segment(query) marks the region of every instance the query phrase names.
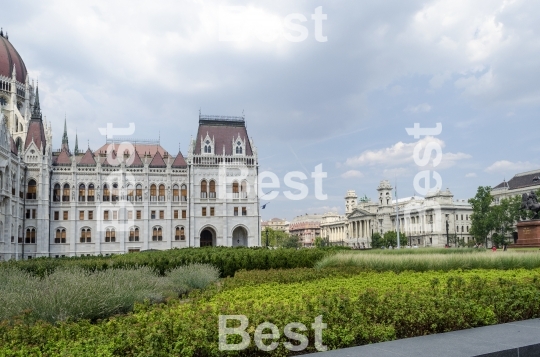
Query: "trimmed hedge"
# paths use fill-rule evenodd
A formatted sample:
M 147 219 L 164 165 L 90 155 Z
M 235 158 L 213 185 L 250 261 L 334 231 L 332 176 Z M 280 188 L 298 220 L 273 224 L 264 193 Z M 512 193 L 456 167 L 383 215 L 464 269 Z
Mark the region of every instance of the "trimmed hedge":
M 332 349 L 513 321 L 540 317 L 540 270 L 482 270 L 420 273 L 364 272 L 352 275 L 347 269 L 341 274 L 336 269 L 329 278 L 319 278 L 307 269 L 295 269 L 287 273 L 296 275 L 296 283 L 277 271 L 257 272 L 262 278 L 255 278 L 256 272 L 239 273 L 238 278 L 244 282 L 235 286 L 227 285 L 219 291 L 217 287 L 190 295 L 190 301 L 173 301 L 166 305 L 137 305 L 134 313 L 113 318 L 94 324 L 88 322 L 51 324 L 41 323 L 29 326 L 22 322 L 0 324 L 0 356 L 190 356 L 258 356 L 262 354 L 253 343 L 244 351 L 222 352 L 218 346 L 218 314 L 245 315 L 249 318 L 248 332 L 253 340 L 254 327 L 267 320 L 279 326 L 281 335 L 280 342 L 285 342 L 283 327 L 290 322 L 300 322 L 308 327 L 309 348 L 303 352 L 314 352 L 314 333 L 310 327 L 316 316 L 323 315 L 323 322 L 329 326 L 323 332 L 323 343 Z M 291 354 L 281 345 L 267 355 L 284 356 Z M 239 342 L 239 338 L 230 336 L 228 343 Z M 266 276 L 268 283 L 254 285 Z M 305 276 L 311 281 L 301 281 Z
M 14 266 L 33 275 L 44 276 L 49 274 L 59 267 L 79 267 L 92 272 L 106 270 L 111 268 L 120 269 L 132 269 L 136 267 L 149 267 L 161 275 L 177 267 L 196 263 L 213 265 L 220 270 L 222 277 L 232 276 L 239 270 L 251 270 L 284 269 L 304 267 L 313 267 L 315 263 L 324 257 L 344 248 L 314 249 L 283 249 L 210 247 L 206 248 L 193 248 L 175 249 L 163 251 L 152 251 L 109 256 L 61 258 L 57 259 L 49 258 L 42 258 L 20 261 L 11 261 L 0 263 L 0 265 Z

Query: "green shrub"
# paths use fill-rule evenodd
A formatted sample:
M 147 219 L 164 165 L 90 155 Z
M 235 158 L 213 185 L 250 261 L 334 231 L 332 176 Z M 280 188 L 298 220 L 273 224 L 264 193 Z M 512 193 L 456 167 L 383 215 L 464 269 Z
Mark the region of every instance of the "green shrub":
M 77 267 L 93 272 L 106 270 L 111 268 L 118 269 L 133 269 L 134 267 L 147 266 L 163 276 L 168 272 L 178 267 L 196 263 L 213 265 L 219 269 L 222 277 L 233 276 L 235 272 L 243 269 L 248 270 L 283 269 L 303 267 L 313 267 L 315 263 L 324 257 L 335 253 L 337 249 L 290 249 L 240 248 L 218 247 L 207 247 L 205 248 L 193 248 L 175 249 L 163 251 L 152 251 L 102 257 L 78 257 L 57 259 L 47 258 L 42 258 L 20 261 L 12 261 L 0 263 L 0 266 L 9 266 L 16 267 L 33 275 L 42 276 L 49 274 L 59 267 Z
M 130 311 L 136 302 L 143 302 L 146 298 L 153 302 L 162 300 L 162 280 L 151 269 L 142 267 L 134 270 L 101 271 L 93 273 L 75 268 L 61 268 L 42 278 L 31 276 L 17 269 L 9 268 L 0 269 L 0 319 L 9 319 L 22 314 L 26 320 L 31 321 L 43 320 L 50 322 L 83 319 L 95 320 L 116 314 Z
M 349 276 L 335 276 L 304 281 L 283 283 L 271 282 L 225 289 L 211 296 L 206 295 L 186 301 L 172 301 L 167 304 L 151 305 L 147 303 L 138 305 L 133 313 L 92 324 L 86 320 L 56 324 L 40 323 L 29 326 L 21 322 L 0 323 L 0 356 L 7 356 L 180 356 L 260 356 L 260 352 L 253 343 L 245 351 L 228 353 L 218 350 L 218 314 L 245 314 L 249 319 L 248 331 L 253 339 L 254 327 L 266 320 L 276 324 L 283 336 L 283 327 L 289 322 L 300 322 L 309 327 L 316 316 L 323 315 L 323 321 L 328 327 L 323 332 L 323 343 L 333 349 L 487 325 L 540 317 L 540 269 L 532 270 L 485 270 L 418 273 L 414 272 L 392 273 L 362 272 Z M 284 278 L 280 271 L 260 271 L 263 280 L 274 280 L 277 274 Z M 312 329 L 306 332 L 310 346 L 305 352 L 314 352 L 314 334 Z M 281 345 L 276 350 L 265 355 L 284 356 L 289 354 Z M 306 277 L 307 270 L 299 269 L 293 273 Z M 240 272 L 238 276 L 252 276 L 256 272 Z M 282 335 L 280 341 L 287 341 Z
M 167 273 L 166 277 L 171 290 L 177 294 L 182 295 L 194 289 L 203 289 L 212 283 L 217 281 L 219 279 L 220 273 L 218 269 L 211 265 L 194 263 L 190 265 L 176 268 Z

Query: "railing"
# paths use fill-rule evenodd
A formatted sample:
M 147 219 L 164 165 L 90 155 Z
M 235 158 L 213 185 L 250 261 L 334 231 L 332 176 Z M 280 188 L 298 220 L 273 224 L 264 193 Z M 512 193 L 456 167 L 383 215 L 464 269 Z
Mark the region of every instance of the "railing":
M 183 202 L 187 202 L 187 196 L 181 196 L 181 201 Z
M 206 197 L 207 199 L 207 192 L 201 192 L 200 195 L 200 197 L 205 199 Z
M 216 198 L 216 192 L 209 192 L 209 198 L 214 199 Z
M 159 196 L 159 200 L 160 202 L 164 202 L 165 200 L 165 196 Z
M 157 196 L 150 196 L 150 201 L 153 202 L 157 202 Z
M 173 196 L 173 202 L 179 202 L 180 197 L 178 196 Z
M 240 196 L 239 192 L 233 192 L 233 198 L 237 198 L 236 199 L 240 197 Z

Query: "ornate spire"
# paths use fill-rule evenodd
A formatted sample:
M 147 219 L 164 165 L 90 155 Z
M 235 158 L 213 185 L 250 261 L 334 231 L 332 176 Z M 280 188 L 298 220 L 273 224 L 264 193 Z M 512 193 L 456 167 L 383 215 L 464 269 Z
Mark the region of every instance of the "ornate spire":
M 76 132 L 76 137 L 75 144 L 74 153 L 76 156 L 79 152 L 78 145 L 78 137 Z
M 64 131 L 62 139 L 62 149 L 66 148 L 65 149 L 69 152 L 69 147 L 67 131 L 67 118 L 65 117 L 64 127 Z
M 36 95 L 34 103 L 33 111 L 32 115 L 32 119 L 37 119 L 42 120 L 42 114 L 40 109 L 39 92 L 39 88 L 40 87 L 36 86 Z

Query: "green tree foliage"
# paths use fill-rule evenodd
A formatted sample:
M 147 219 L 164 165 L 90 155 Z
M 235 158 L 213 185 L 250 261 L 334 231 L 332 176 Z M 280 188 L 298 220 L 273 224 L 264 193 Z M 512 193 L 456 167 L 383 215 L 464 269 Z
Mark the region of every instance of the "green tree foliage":
M 318 237 L 316 237 L 314 243 L 317 248 L 322 248 L 330 246 L 328 238 Z
M 289 236 L 283 241 L 281 246 L 284 248 L 299 248 L 301 247 L 301 243 L 300 238 L 296 235 L 293 235 Z
M 265 227 L 265 228 L 262 232 L 261 240 L 261 244 L 266 247 L 267 237 L 268 235 L 268 245 L 272 247 L 283 247 L 285 242 L 289 239 L 289 235 L 285 232 L 279 230 L 275 230 L 269 227 Z
M 473 212 L 471 216 L 472 222 L 470 232 L 473 236 L 476 242 L 484 244 L 486 241 L 489 234 L 493 229 L 494 225 L 493 217 L 490 212 L 493 199 L 490 192 L 492 187 L 486 186 L 479 186 L 475 197 L 468 200 L 469 204 L 471 204 Z
M 383 237 L 384 245 L 387 247 L 391 246 L 395 248 L 397 245 L 397 232 L 395 231 L 389 231 L 385 233 Z M 401 232 L 400 233 L 400 245 L 403 247 L 407 245 L 408 243 L 408 239 L 405 233 Z
M 384 246 L 384 240 L 380 233 L 376 232 L 374 234 L 373 232 L 371 246 L 375 249 L 380 248 Z

